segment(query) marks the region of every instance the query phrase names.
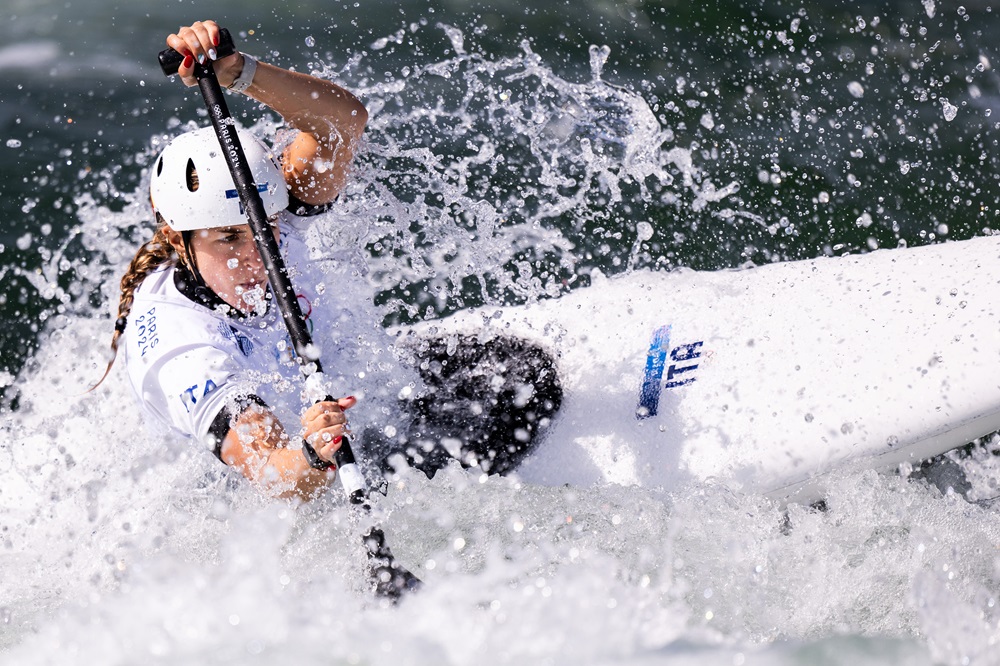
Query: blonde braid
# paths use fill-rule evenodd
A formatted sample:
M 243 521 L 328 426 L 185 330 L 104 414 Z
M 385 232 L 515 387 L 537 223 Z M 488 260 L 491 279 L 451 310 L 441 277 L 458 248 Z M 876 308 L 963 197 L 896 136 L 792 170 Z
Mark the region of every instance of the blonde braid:
M 117 355 L 119 339 L 125 329 L 134 299 L 134 292 L 151 272 L 174 257 L 175 252 L 166 235 L 166 226 L 158 215 L 159 224 L 153 238 L 141 246 L 132 260 L 120 283 L 121 292 L 115 329 L 111 342 L 112 356 L 102 377 L 88 392 L 98 387 L 109 374 Z

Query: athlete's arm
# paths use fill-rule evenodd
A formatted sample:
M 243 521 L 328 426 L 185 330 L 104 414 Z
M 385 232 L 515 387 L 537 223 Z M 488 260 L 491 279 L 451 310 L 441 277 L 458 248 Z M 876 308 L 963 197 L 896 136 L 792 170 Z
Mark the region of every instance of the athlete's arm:
M 367 122 L 367 110 L 354 95 L 334 83 L 260 62 L 251 86 L 244 91 L 250 97 L 266 105 L 281 115 L 290 127 L 301 131 L 284 152 L 284 164 L 291 195 L 307 204 L 323 204 L 334 200 L 345 184 L 356 147 Z M 190 87 L 197 84 L 194 74 L 194 61 L 201 56 L 210 57 L 208 53 L 215 45 L 220 30 L 214 21 L 203 21 L 184 27 L 167 38 L 167 44 L 179 52 L 191 56 L 185 59 L 178 71 L 183 82 Z M 244 65 L 243 55 L 238 52 L 215 62 L 215 69 L 221 85 L 228 86 L 240 75 Z
M 269 409 L 259 404 L 252 404 L 240 413 L 223 440 L 220 454 L 223 461 L 237 469 L 247 478 L 263 487 L 270 494 L 281 497 L 297 496 L 304 500 L 312 499 L 325 489 L 335 477 L 333 469 L 323 470 L 312 468 L 299 448 L 288 448 L 289 438 L 282 425 Z M 320 402 L 310 407 L 302 417 L 303 437 L 310 442 L 320 459 L 332 462 L 336 451 L 340 448 L 347 424 L 344 410 L 354 405 L 356 401 L 352 398 L 345 398 L 335 402 Z

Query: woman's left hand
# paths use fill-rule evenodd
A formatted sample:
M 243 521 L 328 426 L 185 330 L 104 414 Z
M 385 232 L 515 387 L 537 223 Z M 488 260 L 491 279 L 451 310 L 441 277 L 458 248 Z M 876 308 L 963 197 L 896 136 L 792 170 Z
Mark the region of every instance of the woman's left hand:
M 353 397 L 348 397 L 333 401 L 319 402 L 311 406 L 302 416 L 302 423 L 304 427 L 303 437 L 313 448 L 321 459 L 333 462 L 335 453 L 342 445 L 344 435 L 349 433 L 345 411 L 356 404 L 357 400 Z
M 313 205 L 327 204 L 336 198 L 346 183 L 356 149 L 368 120 L 368 113 L 359 99 L 347 90 L 329 81 L 300 72 L 295 72 L 260 61 L 255 68 L 251 83 L 241 92 L 280 114 L 288 126 L 300 132 L 285 148 L 281 160 L 290 194 L 303 203 Z M 199 59 L 207 62 L 214 59 L 214 69 L 220 85 L 227 88 L 242 74 L 246 60 L 240 52 L 216 60 L 220 29 L 215 21 L 205 20 L 183 27 L 167 38 L 167 45 L 185 56 L 177 72 L 186 86 L 196 86 L 195 66 Z

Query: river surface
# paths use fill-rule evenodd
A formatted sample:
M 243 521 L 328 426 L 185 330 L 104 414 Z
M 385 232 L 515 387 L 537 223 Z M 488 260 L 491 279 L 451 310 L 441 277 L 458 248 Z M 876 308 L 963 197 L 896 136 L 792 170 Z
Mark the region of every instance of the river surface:
M 164 138 L 207 120 L 198 95 L 161 76 L 155 58 L 168 32 L 193 19 L 217 18 L 257 57 L 334 79 L 359 94 L 372 116 L 352 182 L 336 210 L 317 221 L 316 243 L 351 251 L 343 273 L 357 317 L 343 336 L 372 341 L 366 331 L 428 319 L 477 305 L 509 305 L 556 297 L 603 276 L 634 270 L 725 269 L 990 236 L 998 225 L 1000 82 L 995 69 L 1000 12 L 981 2 L 788 3 L 633 1 L 511 2 L 135 2 L 8 0 L 0 40 L 0 456 L 0 663 L 335 664 L 998 664 L 1000 571 L 995 442 L 980 442 L 950 467 L 952 484 L 867 472 L 835 477 L 822 510 L 706 487 L 687 493 L 636 487 L 546 488 L 451 467 L 432 479 L 403 472 L 376 511 L 399 557 L 426 581 L 426 589 L 394 608 L 379 604 L 366 593 L 355 518 L 337 498 L 300 506 L 264 499 L 202 452 L 143 427 L 119 367 L 98 391 L 82 394 L 103 372 L 121 272 L 151 229 L 144 171 Z M 244 99 L 229 102 L 242 123 L 280 141 L 280 123 Z M 358 382 L 373 392 L 378 372 Z

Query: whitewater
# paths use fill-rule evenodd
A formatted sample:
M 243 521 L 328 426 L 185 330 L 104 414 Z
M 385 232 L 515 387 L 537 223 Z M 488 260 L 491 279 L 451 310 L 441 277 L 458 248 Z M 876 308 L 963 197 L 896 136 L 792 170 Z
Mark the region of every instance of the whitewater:
M 681 491 L 631 485 L 546 486 L 451 466 L 430 479 L 405 468 L 394 477 L 373 511 L 399 560 L 425 581 L 424 589 L 393 606 L 369 594 L 358 535 L 365 527 L 336 491 L 306 506 L 264 497 L 205 451 L 144 426 L 119 367 L 97 391 L 86 393 L 106 363 L 117 277 L 149 230 L 143 182 L 124 189 L 112 172 L 85 176 L 73 191 L 77 222 L 62 246 L 44 249 L 40 270 L 20 272 L 53 305 L 40 323 L 39 346 L 20 373 L 2 378 L 11 393 L 0 412 L 0 662 L 7 664 L 274 664 L 767 664 L 996 663 L 1000 517 L 995 505 L 1000 442 L 988 438 L 939 467 L 964 474 L 934 481 L 908 464 L 893 474 L 864 471 L 832 475 L 821 506 L 783 503 L 709 482 Z M 325 76 L 350 79 L 373 116 L 353 182 L 337 210 L 317 220 L 309 239 L 318 257 L 331 259 L 329 287 L 349 293 L 355 307 L 336 339 L 358 342 L 358 355 L 340 373 L 343 391 L 360 396 L 356 427 L 391 421 L 393 398 L 407 387 L 386 326 L 403 326 L 478 305 L 502 305 L 556 298 L 612 271 L 676 268 L 669 249 L 683 233 L 641 213 L 650 202 L 692 215 L 721 234 L 742 224 L 780 235 L 736 197 L 742 184 L 725 173 L 713 148 L 679 143 L 660 104 L 603 79 L 608 47 L 588 50 L 589 72 L 575 81 L 559 76 L 527 42 L 506 59 L 479 56 L 458 27 L 425 20 L 372 43 L 373 52 L 403 44 L 414 34 L 442 42 L 449 51 L 388 81 L 364 77 L 360 59 L 334 68 L 318 59 L 309 65 Z M 177 117 L 131 157 L 139 167 L 149 162 L 163 138 L 191 122 Z M 280 143 L 283 129 L 250 114 L 246 123 Z M 626 224 L 606 214 L 609 206 L 632 210 Z

